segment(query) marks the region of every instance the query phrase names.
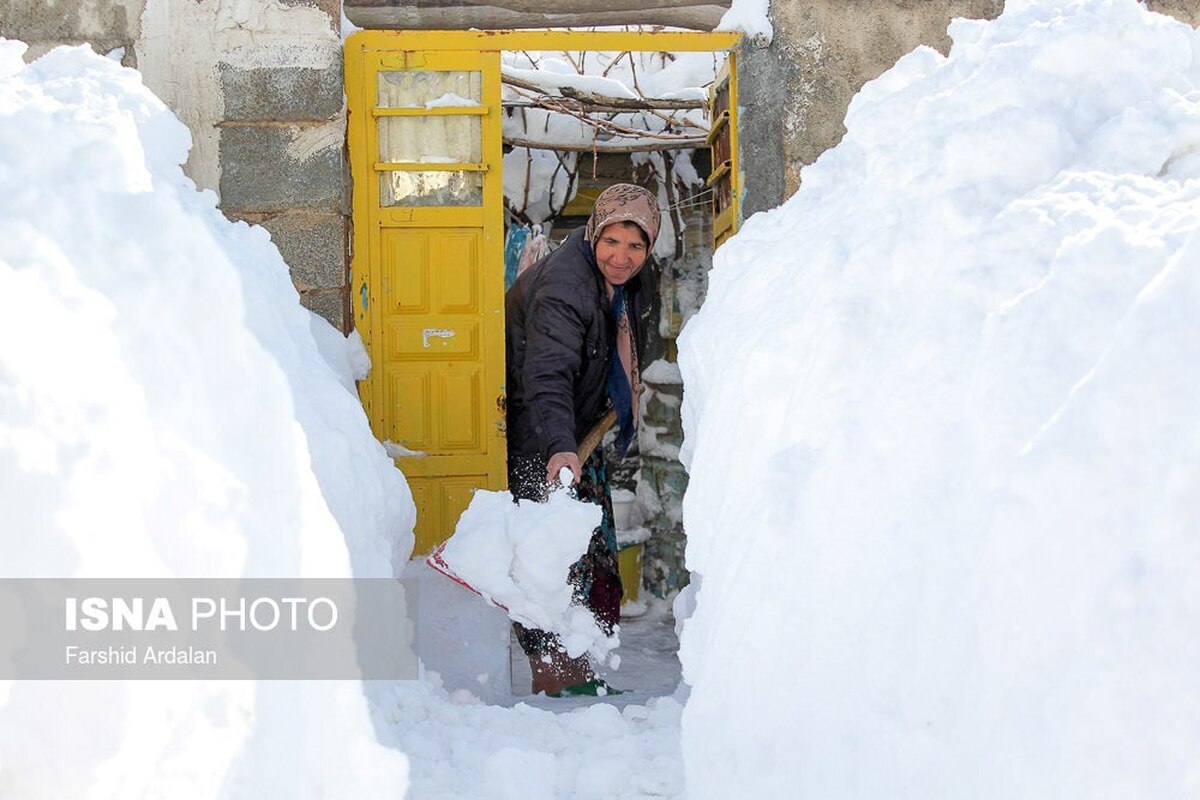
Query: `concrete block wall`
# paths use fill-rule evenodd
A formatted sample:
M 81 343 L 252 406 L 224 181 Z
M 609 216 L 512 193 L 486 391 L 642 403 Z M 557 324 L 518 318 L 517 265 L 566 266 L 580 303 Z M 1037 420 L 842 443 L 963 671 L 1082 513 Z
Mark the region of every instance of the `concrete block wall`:
M 192 131 L 193 147 L 184 170 L 201 189 L 216 190 L 226 216 L 262 225 L 269 231 L 288 265 L 303 303 L 344 331 L 349 324 L 347 234 L 349 222 L 349 179 L 345 156 L 345 110 L 342 73 L 339 0 L 264 0 L 251 3 L 167 0 L 0 0 L 0 35 L 26 41 L 31 59 L 60 44 L 89 44 L 100 54 L 123 48 L 122 63 L 140 70 L 144 81 Z
M 30 46 L 25 58 L 31 61 L 56 46 L 90 44 L 98 53 L 107 54 L 120 48 L 125 50 L 123 61 L 127 66 L 133 63 L 133 46 L 140 32 L 140 22 L 145 0 L 60 0 L 54 3 L 43 0 L 0 0 L 0 37 L 20 39 Z
M 344 331 L 350 320 L 347 304 L 348 175 L 344 152 L 345 132 L 341 58 L 325 66 L 242 67 L 222 62 L 219 71 L 224 110 L 218 151 L 221 206 L 227 215 L 263 225 L 270 233 L 288 265 L 303 303 Z

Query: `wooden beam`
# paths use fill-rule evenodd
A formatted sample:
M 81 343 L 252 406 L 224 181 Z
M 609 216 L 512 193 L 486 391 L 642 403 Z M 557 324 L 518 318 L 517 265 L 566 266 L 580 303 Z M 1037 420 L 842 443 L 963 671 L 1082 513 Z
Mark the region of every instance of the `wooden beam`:
M 672 9 L 706 5 L 717 5 L 727 9 L 731 6 L 731 0 L 344 0 L 345 7 L 406 7 L 425 10 L 476 8 L 490 8 L 523 13 L 588 13 L 600 11 L 633 11 L 649 9 Z
M 582 110 L 619 113 L 626 111 L 651 110 L 694 110 L 704 108 L 708 105 L 701 100 L 683 100 L 658 98 L 630 99 L 604 96 L 568 87 L 559 88 L 564 98 L 575 101 L 588 107 Z M 556 97 L 547 93 L 546 88 L 519 78 L 502 74 L 502 83 L 537 93 L 540 96 Z
M 609 30 L 604 31 L 535 29 L 531 30 L 395 30 L 369 29 L 351 35 L 346 42 L 346 47 L 373 50 L 493 51 L 498 50 L 562 51 L 651 52 L 715 52 L 732 50 L 742 38 L 742 34 L 735 32 L 721 32 L 641 30 L 637 31 Z
M 560 0 L 545 3 L 540 11 L 525 11 L 502 7 L 494 3 L 485 5 L 421 7 L 411 5 L 405 0 L 394 0 L 405 5 L 356 5 L 346 2 L 343 8 L 348 19 L 357 26 L 368 29 L 414 30 L 458 30 L 474 28 L 489 30 L 555 28 L 583 28 L 603 26 L 657 25 L 704 31 L 712 31 L 728 9 L 729 0 L 715 0 L 699 3 L 676 2 L 666 7 L 646 7 L 645 3 L 630 9 L 614 9 L 612 4 L 603 4 L 591 10 L 581 9 L 571 0 Z
M 632 99 L 611 97 L 606 97 L 571 87 L 561 87 L 560 92 L 565 97 L 588 104 L 603 104 L 626 110 L 641 110 L 650 108 L 668 110 L 693 110 L 706 107 L 706 103 L 699 100 L 683 100 L 660 98 Z
M 680 137 L 674 140 L 646 141 L 640 140 L 634 143 L 624 144 L 597 142 L 594 146 L 590 144 L 543 142 L 515 136 L 505 136 L 503 140 L 505 145 L 535 149 L 589 153 L 594 152 L 602 154 L 613 153 L 625 153 L 706 148 L 706 143 L 704 137 Z
M 538 84 L 519 78 L 501 73 L 501 82 L 512 86 L 530 91 L 540 95 L 546 94 L 546 89 Z
M 641 110 L 649 111 L 664 110 L 662 106 L 655 105 L 653 101 L 647 101 L 647 103 L 639 106 L 635 109 L 597 104 L 586 103 L 578 106 L 580 112 L 589 114 L 594 113 L 617 114 Z M 505 101 L 501 104 L 503 108 L 524 108 L 548 110 L 556 110 L 547 107 L 547 105 L 533 100 L 515 100 L 511 101 Z M 678 109 L 665 109 L 669 111 Z M 222 125 L 226 123 L 217 123 Z

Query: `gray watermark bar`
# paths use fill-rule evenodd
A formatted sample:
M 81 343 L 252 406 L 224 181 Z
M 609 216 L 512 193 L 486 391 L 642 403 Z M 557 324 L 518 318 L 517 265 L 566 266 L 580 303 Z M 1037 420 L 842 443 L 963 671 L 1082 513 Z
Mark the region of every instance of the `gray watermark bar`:
M 418 666 L 403 588 L 398 581 L 385 579 L 0 579 L 0 679 L 416 679 Z

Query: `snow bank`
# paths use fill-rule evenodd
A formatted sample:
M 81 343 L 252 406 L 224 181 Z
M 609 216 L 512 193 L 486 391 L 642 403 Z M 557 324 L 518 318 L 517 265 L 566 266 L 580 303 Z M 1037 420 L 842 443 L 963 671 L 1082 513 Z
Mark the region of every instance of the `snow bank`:
M 574 602 L 572 588 L 566 580 L 572 566 L 587 550 L 593 531 L 601 524 L 601 506 L 577 500 L 561 489 L 552 491 L 544 504 L 526 499 L 514 504 L 511 493 L 476 490 L 441 555 L 453 572 L 494 603 L 505 609 L 510 618 L 527 626 L 558 634 L 569 656 L 578 657 L 586 653 L 602 659 L 619 643 L 616 636 L 606 636 L 589 609 Z
M 0 40 L 0 503 L 0 574 L 6 577 L 385 577 L 411 552 L 414 509 L 406 484 L 372 437 L 349 378 L 362 367 L 360 353 L 330 330 L 319 333 L 343 378 L 320 356 L 307 313 L 299 305 L 285 265 L 264 230 L 226 221 L 211 193 L 199 193 L 180 171 L 190 145 L 188 132 L 146 88 L 137 73 L 81 48 L 59 48 L 26 67 L 20 43 Z M 359 683 L 124 682 L 0 684 L 0 784 L 11 797 L 400 796 L 406 784 L 407 761 L 376 743 Z
M 707 302 L 680 340 L 690 484 L 684 504 L 689 567 L 704 577 L 681 643 L 685 679 L 693 688 L 682 722 L 688 797 L 1181 798 L 1200 795 L 1200 590 L 1200 156 L 1200 34 L 1127 0 L 1010 3 L 995 23 L 955 21 L 950 57 L 920 48 L 862 91 L 850 107 L 845 140 L 803 173 L 803 188 L 780 209 L 754 217 L 717 255 Z

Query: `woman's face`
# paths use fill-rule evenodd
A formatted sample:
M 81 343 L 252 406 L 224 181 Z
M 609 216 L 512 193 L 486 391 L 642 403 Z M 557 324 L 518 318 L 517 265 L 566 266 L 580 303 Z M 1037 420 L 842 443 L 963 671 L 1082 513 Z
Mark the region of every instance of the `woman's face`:
M 622 285 L 635 276 L 645 263 L 648 253 L 643 234 L 638 226 L 631 222 L 619 222 L 605 226 L 601 231 L 595 246 L 595 256 L 601 272 L 607 281 L 613 285 Z

